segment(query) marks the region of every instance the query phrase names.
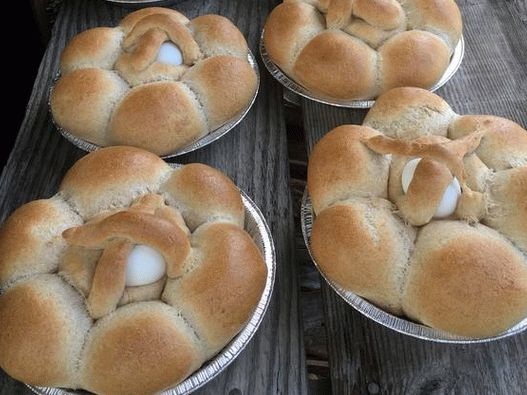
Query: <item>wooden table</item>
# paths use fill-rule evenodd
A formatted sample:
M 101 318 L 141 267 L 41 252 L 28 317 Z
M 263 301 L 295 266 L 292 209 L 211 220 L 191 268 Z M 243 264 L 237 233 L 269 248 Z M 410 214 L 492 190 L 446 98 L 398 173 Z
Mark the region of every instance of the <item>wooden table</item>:
M 383 327 L 367 319 L 343 302 L 326 284 L 322 289 L 332 390 L 333 394 L 452 394 L 527 394 L 527 332 L 517 336 L 488 344 L 472 346 L 458 346 L 434 344 L 410 338 Z M 453 79 L 437 92 L 460 114 L 492 114 L 509 118 L 527 127 L 527 2 L 523 0 L 457 0 L 463 14 L 466 52 L 462 66 Z M 367 111 L 339 109 L 302 100 L 302 108 L 308 152 L 321 137 L 336 126 L 348 123 L 361 124 Z
M 255 107 L 237 128 L 212 145 L 176 160 L 185 163 L 197 161 L 207 163 L 224 171 L 257 202 L 270 224 L 277 249 L 278 269 L 274 298 L 261 328 L 249 346 L 227 370 L 197 393 L 234 395 L 271 394 L 307 394 L 307 385 L 301 326 L 299 322 L 297 273 L 293 248 L 293 224 L 289 191 L 286 139 L 280 89 L 261 65 L 262 83 Z M 452 346 L 431 344 L 398 334 L 366 319 L 346 304 L 326 286 L 322 285 L 323 309 L 333 394 L 429 394 L 433 393 L 488 394 L 518 394 L 526 392 L 527 374 L 527 333 L 491 344 L 474 346 Z M 527 127 L 527 5 L 525 0 L 458 0 L 465 22 L 466 55 L 460 71 L 439 93 L 460 113 L 487 113 L 508 117 Z M 79 31 L 98 25 L 113 25 L 129 10 L 108 5 L 101 0 L 67 0 L 60 13 L 38 75 L 27 113 L 16 144 L 0 180 L 0 221 L 4 220 L 16 207 L 32 199 L 51 196 L 68 168 L 84 154 L 61 137 L 52 126 L 47 107 L 47 95 L 53 74 L 58 66 L 58 57 L 67 40 Z M 254 53 L 265 17 L 275 4 L 275 0 L 187 0 L 178 2 L 176 7 L 191 17 L 204 13 L 219 13 L 232 19 L 245 34 Z M 308 151 L 331 128 L 344 123 L 361 123 L 366 112 L 333 108 L 302 100 L 301 104 Z M 0 371 L 0 394 L 30 394 L 26 388 Z
M 219 376 L 197 393 L 238 395 L 263 393 L 284 394 L 301 394 L 307 391 L 302 332 L 299 323 L 297 275 L 294 262 L 293 221 L 288 184 L 287 144 L 281 102 L 281 90 L 267 73 L 262 73 L 260 92 L 253 109 L 237 128 L 218 141 L 203 149 L 176 159 L 180 163 L 203 162 L 220 169 L 233 178 L 239 187 L 246 191 L 261 209 L 271 227 L 277 254 L 277 274 L 273 299 L 261 327 L 245 351 Z M 0 179 L 0 213 L 2 222 L 15 208 L 33 199 L 53 195 L 66 171 L 75 161 L 85 154 L 62 138 L 52 125 L 47 105 L 48 93 L 53 76 L 58 69 L 59 56 L 67 40 L 80 31 L 96 26 L 114 25 L 131 10 L 107 4 L 101 0 L 66 0 L 63 5 L 53 30 L 52 37 L 40 67 L 26 115 L 14 148 Z M 276 4 L 275 0 L 259 0 L 257 4 L 244 0 L 203 0 L 178 1 L 177 8 L 191 18 L 201 14 L 216 13 L 229 17 L 244 33 L 255 53 L 265 17 Z M 30 394 L 29 390 L 0 371 L 0 394 Z

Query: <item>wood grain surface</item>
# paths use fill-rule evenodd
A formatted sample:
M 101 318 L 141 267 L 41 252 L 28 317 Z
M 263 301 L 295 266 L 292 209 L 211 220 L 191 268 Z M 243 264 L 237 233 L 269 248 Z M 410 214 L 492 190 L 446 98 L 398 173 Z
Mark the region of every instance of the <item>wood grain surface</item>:
M 511 338 L 483 345 L 463 346 L 434 344 L 410 338 L 383 327 L 367 319 L 344 302 L 326 285 L 322 285 L 322 292 L 327 334 L 332 390 L 335 394 L 525 394 L 527 381 L 527 332 Z M 527 127 L 527 6 L 525 0 L 494 1 L 490 0 L 459 0 L 459 5 L 463 14 L 466 52 L 462 66 L 453 79 L 437 93 L 448 101 L 457 113 L 492 114 L 509 118 Z M 304 100 L 302 105 L 308 151 L 325 134 L 335 126 L 346 123 L 360 124 L 367 111 L 338 109 Z
M 197 393 L 204 394 L 250 395 L 255 394 L 301 394 L 307 391 L 302 333 L 299 322 L 297 277 L 293 249 L 293 221 L 288 183 L 288 167 L 285 129 L 282 111 L 281 90 L 268 74 L 263 72 L 259 96 L 252 110 L 236 129 L 208 147 L 176 159 L 179 163 L 202 162 L 220 169 L 233 178 L 240 188 L 247 192 L 261 209 L 272 230 L 277 254 L 277 275 L 273 299 L 260 329 L 245 351 L 220 375 Z M 53 76 L 57 72 L 60 53 L 68 40 L 78 32 L 91 27 L 116 24 L 130 9 L 111 5 L 101 0 L 69 0 L 64 2 L 53 30 L 51 40 L 41 64 L 34 88 L 18 138 L 0 180 L 0 218 L 2 222 L 18 206 L 34 199 L 53 195 L 68 168 L 85 153 L 70 144 L 53 127 L 48 111 L 48 93 Z M 189 0 L 177 2 L 174 6 L 191 18 L 201 14 L 216 13 L 229 17 L 242 31 L 248 39 L 251 49 L 255 52 L 265 17 L 276 4 L 275 0 L 261 0 L 253 2 L 242 0 Z M 0 394 L 30 394 L 29 390 L 0 371 Z

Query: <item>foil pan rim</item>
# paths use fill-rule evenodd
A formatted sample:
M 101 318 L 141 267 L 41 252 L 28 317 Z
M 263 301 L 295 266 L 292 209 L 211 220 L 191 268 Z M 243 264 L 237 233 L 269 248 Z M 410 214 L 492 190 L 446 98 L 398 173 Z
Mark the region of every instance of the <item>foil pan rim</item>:
M 527 317 L 522 321 L 508 330 L 498 335 L 485 338 L 471 338 L 459 336 L 410 321 L 410 320 L 393 315 L 383 310 L 352 292 L 344 289 L 325 275 L 316 262 L 312 253 L 310 240 L 314 214 L 307 187 L 302 197 L 301 210 L 301 228 L 304 241 L 310 256 L 315 266 L 321 275 L 331 288 L 349 305 L 366 317 L 382 325 L 399 333 L 423 340 L 439 343 L 460 344 L 471 344 L 486 343 L 497 340 L 506 338 L 520 333 L 527 329 Z
M 261 34 L 259 47 L 260 55 L 265 66 L 269 72 L 282 86 L 296 94 L 313 101 L 337 107 L 359 109 L 366 109 L 370 108 L 375 104 L 375 100 L 362 100 L 342 101 L 334 98 L 328 97 L 314 93 L 305 88 L 296 82 L 280 69 L 271 59 L 265 47 L 264 40 L 265 28 Z M 455 74 L 458 70 L 464 57 L 465 51 L 465 44 L 464 37 L 462 35 L 451 57 L 449 65 L 440 79 L 429 91 L 434 92 L 445 85 Z

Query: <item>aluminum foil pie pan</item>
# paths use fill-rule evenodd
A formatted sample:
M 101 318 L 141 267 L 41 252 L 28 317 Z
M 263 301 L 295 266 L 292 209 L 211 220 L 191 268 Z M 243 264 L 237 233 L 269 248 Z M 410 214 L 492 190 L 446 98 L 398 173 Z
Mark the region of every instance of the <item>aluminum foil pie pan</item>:
M 265 47 L 263 38 L 264 36 L 264 31 L 262 31 L 259 48 L 262 60 L 267 69 L 273 77 L 287 89 L 297 94 L 306 98 L 320 103 L 339 107 L 361 109 L 371 108 L 374 104 L 376 100 L 363 100 L 343 101 L 314 93 L 305 88 L 286 75 L 271 59 Z M 441 78 L 430 90 L 432 92 L 436 91 L 447 83 L 452 78 L 459 68 L 463 60 L 465 49 L 465 44 L 463 36 L 462 36 L 452 55 L 449 65 Z
M 178 385 L 161 393 L 161 395 L 183 395 L 188 394 L 205 385 L 219 374 L 238 356 L 251 340 L 261 323 L 271 300 L 276 270 L 276 257 L 271 233 L 263 215 L 256 205 L 244 192 L 240 190 L 245 211 L 245 229 L 253 239 L 264 258 L 267 270 L 265 288 L 252 316 L 245 326 L 220 352 Z M 35 393 L 41 395 L 87 395 L 92 393 L 81 390 L 75 391 L 58 388 L 42 387 L 37 387 L 26 384 Z M 169 164 L 174 167 L 182 166 L 175 164 Z
M 397 332 L 413 337 L 429 341 L 440 343 L 467 344 L 484 343 L 508 337 L 519 333 L 527 329 L 527 317 L 515 326 L 504 332 L 496 336 L 476 339 L 472 338 L 458 336 L 450 333 L 432 328 L 389 313 L 370 303 L 366 300 L 350 291 L 344 289 L 327 277 L 325 275 L 317 264 L 313 256 L 310 243 L 312 226 L 315 218 L 310 198 L 306 188 L 302 199 L 301 210 L 301 227 L 304 240 L 310 255 L 315 265 L 324 279 L 337 294 L 347 303 L 365 316 L 380 324 Z
M 161 156 L 161 158 L 166 159 L 186 154 L 208 145 L 222 137 L 240 123 L 250 110 L 256 99 L 259 90 L 260 82 L 260 74 L 256 59 L 249 49 L 247 60 L 255 72 L 257 77 L 257 82 L 256 89 L 253 96 L 248 104 L 241 112 L 218 128 L 210 132 L 206 135 L 184 147 L 183 147 L 176 151 L 167 155 Z M 94 151 L 102 147 L 102 146 L 89 142 L 72 134 L 72 133 L 64 129 L 53 120 L 56 128 L 67 140 L 79 148 L 85 151 L 90 152 Z M 59 73 L 55 79 L 55 83 L 60 77 Z M 48 97 L 51 98 L 52 86 Z M 51 113 L 51 106 L 48 101 L 48 105 Z

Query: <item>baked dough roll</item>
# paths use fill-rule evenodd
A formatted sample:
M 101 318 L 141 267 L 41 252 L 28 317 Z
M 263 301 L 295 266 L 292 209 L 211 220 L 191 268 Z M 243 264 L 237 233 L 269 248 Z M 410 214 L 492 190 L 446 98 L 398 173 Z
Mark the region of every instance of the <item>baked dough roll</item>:
M 187 86 L 179 82 L 159 82 L 140 86 L 131 90 L 116 108 L 110 124 L 108 138 L 112 145 L 128 145 L 146 149 L 158 155 L 165 155 L 175 151 L 179 147 L 183 147 L 207 133 L 206 119 L 200 107 L 199 101 Z
M 98 321 L 91 330 L 85 343 L 81 365 L 83 387 L 95 393 L 113 395 L 124 394 L 137 395 L 158 393 L 183 379 L 200 366 L 203 360 L 201 344 L 192 329 L 173 308 L 158 301 L 129 305 L 121 308 L 114 313 Z
M 471 226 L 461 221 L 435 221 L 422 228 L 419 234 L 408 272 L 408 277 L 403 300 L 403 307 L 406 315 L 427 325 L 463 336 L 478 338 L 496 335 L 510 328 L 527 316 L 527 259 L 513 245 L 497 232 L 483 225 Z
M 322 272 L 330 279 L 345 289 L 365 298 L 394 314 L 402 314 L 401 301 L 406 271 L 416 232 L 412 227 L 406 225 L 392 213 L 392 206 L 389 201 L 378 198 L 355 198 L 340 202 L 324 210 L 317 217 L 312 228 L 311 246 L 314 257 Z
M 384 156 L 371 151 L 362 141 L 380 133 L 368 127 L 360 126 L 344 125 L 333 130 L 317 143 L 313 150 L 309 161 L 308 174 L 308 188 L 316 215 L 326 208 L 339 201 L 353 197 L 387 197 L 387 186 L 389 167 L 389 160 Z
M 194 231 L 198 227 L 204 223 L 219 220 L 232 223 L 242 227 L 244 223 L 245 213 L 239 190 L 233 182 L 219 171 L 202 164 L 189 164 L 180 169 L 176 169 L 160 188 L 169 203 L 178 208 L 190 230 Z
M 449 126 L 449 137 L 453 139 L 457 139 L 477 131 L 485 132 L 481 143 L 475 152 L 485 165 L 494 170 L 504 170 L 515 167 L 527 166 L 527 132 L 519 125 L 514 122 L 504 118 L 484 115 L 466 115 L 458 118 Z
M 82 220 L 66 203 L 63 199 L 56 197 L 49 199 L 33 201 L 20 207 L 9 217 L 0 230 L 0 273 L 0 289 L 9 283 L 30 275 L 42 273 L 51 273 L 57 270 L 59 261 L 65 252 L 67 245 L 60 235 L 67 228 L 81 224 Z
M 483 222 L 503 233 L 527 254 L 527 166 L 498 172 L 491 178 L 488 197 L 487 215 L 484 217 Z
M 39 275 L 28 281 L 18 283 L 6 291 L 0 298 L 0 317 L 2 317 L 2 329 L 0 333 L 0 365 L 14 378 L 32 385 L 74 388 L 80 387 L 80 378 L 78 366 L 84 341 L 92 322 L 85 309 L 83 298 L 61 279 L 52 275 Z
M 83 218 L 87 219 L 103 211 L 119 206 L 125 206 L 131 204 L 134 199 L 141 195 L 157 189 L 164 178 L 168 176 L 171 170 L 164 161 L 155 155 L 136 148 L 128 147 L 112 147 L 98 150 L 80 159 L 66 174 L 60 186 L 60 190 L 65 199 L 73 205 Z
M 192 326 L 203 342 L 207 358 L 213 356 L 241 330 L 248 320 L 262 294 L 266 272 L 260 253 L 253 241 L 245 232 L 235 225 L 222 223 L 205 224 L 198 228 L 191 238 L 193 249 L 193 256 L 188 270 L 183 279 L 172 279 L 167 282 L 162 298 L 167 303 L 179 310 Z
M 425 90 L 416 88 L 397 88 L 391 90 L 379 97 L 364 119 L 363 125 L 371 127 L 389 137 L 407 140 L 411 140 L 426 135 L 447 136 L 449 125 L 456 115 L 449 105 L 440 97 Z
M 76 136 L 98 145 L 104 145 L 108 144 L 107 133 L 107 126 L 111 118 L 114 109 L 128 91 L 128 84 L 114 72 L 97 68 L 85 68 L 75 70 L 63 76 L 56 84 L 53 89 L 50 101 L 54 120 L 62 127 Z

